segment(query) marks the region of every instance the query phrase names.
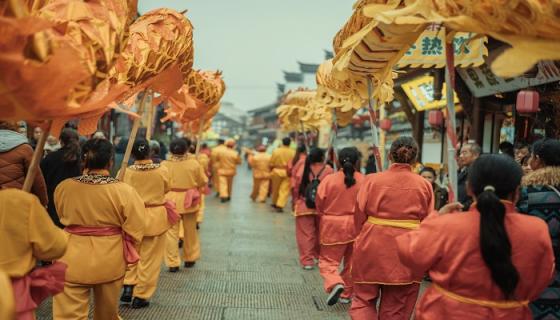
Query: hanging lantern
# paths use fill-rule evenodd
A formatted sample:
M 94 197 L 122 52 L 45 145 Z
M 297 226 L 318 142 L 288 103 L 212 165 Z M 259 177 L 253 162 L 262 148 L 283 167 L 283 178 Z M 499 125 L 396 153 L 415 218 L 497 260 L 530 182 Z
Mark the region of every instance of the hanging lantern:
M 539 111 L 539 103 L 540 97 L 538 92 L 533 90 L 521 90 L 517 95 L 516 108 L 517 112 L 522 113 L 535 113 Z
M 391 119 L 382 119 L 379 126 L 382 130 L 386 131 L 390 131 L 391 127 L 392 127 L 392 123 Z
M 428 121 L 431 126 L 436 127 L 441 127 L 443 123 L 443 120 L 444 116 L 442 111 L 440 110 L 431 110 L 428 115 Z

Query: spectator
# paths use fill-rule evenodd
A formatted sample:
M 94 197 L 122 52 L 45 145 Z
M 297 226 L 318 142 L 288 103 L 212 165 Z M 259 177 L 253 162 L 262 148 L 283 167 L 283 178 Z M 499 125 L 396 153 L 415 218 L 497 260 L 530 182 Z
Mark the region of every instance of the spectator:
M 17 132 L 18 128 L 16 124 L 11 122 L 0 121 L 0 188 L 13 188 L 22 189 L 33 155 L 33 151 L 27 138 Z M 40 168 L 38 168 L 31 191 L 36 195 L 45 207 L 48 202 L 47 192 L 44 179 Z
M 530 304 L 534 319 L 560 319 L 560 271 L 560 265 L 558 262 L 560 258 L 560 181 L 560 141 L 551 139 L 547 140 L 543 139 L 534 143 L 532 147 L 531 157 L 529 163 L 533 171 L 525 176 L 522 181 L 521 198 L 518 205 L 520 211 L 541 218 L 547 223 L 553 246 L 553 251 L 555 255 L 556 265 L 556 272 L 553 280 L 537 300 Z
M 515 160 L 519 163 L 521 163 L 522 159 L 530 155 L 530 149 L 528 144 L 523 142 L 517 142 L 514 148 L 514 154 Z
M 31 140 L 30 139 L 30 143 L 33 149 L 35 149 L 40 138 L 43 132 L 42 128 L 40 127 L 35 127 L 33 132 L 33 136 Z
M 369 174 L 378 172 L 377 171 L 377 165 L 373 147 L 370 147 L 368 150 L 369 153 L 365 168 L 365 171 L 366 175 Z
M 500 153 L 503 154 L 507 155 L 513 158 L 515 158 L 514 151 L 514 145 L 511 143 L 507 141 L 505 141 L 500 143 L 499 148 Z
M 149 144 L 151 152 L 151 156 L 150 156 L 153 162 L 154 163 L 158 164 L 161 163 L 162 160 L 160 156 L 160 145 L 158 141 L 154 140 L 150 140 Z
M 97 131 L 93 134 L 92 139 L 107 139 L 107 138 L 104 132 L 100 131 Z
M 460 151 L 459 160 L 461 163 L 462 169 L 459 173 L 458 178 L 458 199 L 460 203 L 464 206 L 464 210 L 467 211 L 470 207 L 473 201 L 470 195 L 468 195 L 467 188 L 467 183 L 468 171 L 471 164 L 479 157 L 481 153 L 481 149 L 479 145 L 475 143 L 468 143 L 463 145 Z
M 61 149 L 47 155 L 41 162 L 41 169 L 44 175 L 47 188 L 47 193 L 50 200 L 48 206 L 48 213 L 55 224 L 62 229 L 64 226 L 60 222 L 54 203 L 54 192 L 57 186 L 63 181 L 68 178 L 72 178 L 81 175 L 81 169 L 79 136 L 75 129 L 65 128 L 60 135 Z
M 440 187 L 438 183 L 436 182 L 437 176 L 436 172 L 433 168 L 429 167 L 424 167 L 420 172 L 421 176 L 431 183 L 434 192 L 435 208 L 437 210 L 441 209 L 445 205 L 447 204 L 448 200 L 448 191 L 444 188 Z
M 48 136 L 50 137 L 48 137 L 44 147 L 44 155 L 42 156 L 46 157 L 49 154 L 60 149 L 61 147 L 61 145 L 58 139 L 55 137 L 51 135 Z

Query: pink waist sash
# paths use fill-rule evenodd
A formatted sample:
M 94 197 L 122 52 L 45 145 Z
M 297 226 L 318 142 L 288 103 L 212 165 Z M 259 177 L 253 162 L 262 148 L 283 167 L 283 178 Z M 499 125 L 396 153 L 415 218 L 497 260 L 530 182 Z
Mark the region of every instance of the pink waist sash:
M 180 217 L 178 213 L 177 212 L 175 204 L 172 201 L 168 200 L 163 204 L 149 205 L 145 205 L 146 208 L 160 207 L 161 206 L 165 207 L 167 215 L 168 222 L 172 225 L 176 224 L 179 221 Z
M 96 237 L 118 235 L 122 235 L 123 243 L 123 254 L 125 261 L 129 264 L 135 264 L 139 261 L 140 257 L 134 245 L 134 241 L 132 237 L 131 237 L 119 227 L 101 226 L 90 226 L 70 225 L 72 226 L 67 226 L 64 230 L 72 234 L 82 236 L 92 236 Z
M 11 278 L 13 291 L 15 298 L 16 320 L 35 320 L 34 311 L 47 297 L 58 294 L 64 290 L 65 276 L 67 265 L 61 262 L 55 262 L 51 265 L 37 268 L 33 270 L 26 275 L 20 278 Z
M 200 191 L 196 188 L 184 189 L 186 188 L 173 188 L 169 191 L 176 192 L 185 192 L 184 204 L 184 208 L 186 209 L 199 205 L 201 200 L 201 195 Z

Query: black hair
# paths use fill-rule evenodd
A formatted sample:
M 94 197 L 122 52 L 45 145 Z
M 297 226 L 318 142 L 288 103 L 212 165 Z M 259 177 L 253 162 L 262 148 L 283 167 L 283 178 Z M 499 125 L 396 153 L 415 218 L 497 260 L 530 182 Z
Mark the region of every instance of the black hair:
M 354 173 L 360 168 L 356 168 L 359 164 L 360 159 L 361 155 L 356 147 L 348 147 L 344 148 L 339 152 L 338 157 L 340 164 L 345 175 L 345 179 L 344 181 L 347 188 L 349 188 L 356 184 L 356 179 L 355 181 Z
M 196 147 L 196 144 L 190 139 L 186 137 L 183 137 L 183 138 L 185 141 L 187 145 L 187 150 L 190 150 L 192 146 L 193 147 Z
M 506 199 L 517 190 L 522 178 L 523 173 L 521 168 L 513 158 L 503 155 L 490 154 L 479 157 L 471 166 L 469 170 L 468 183 L 476 198 L 476 206 L 480 214 L 480 246 L 483 259 L 490 271 L 493 280 L 501 290 L 507 300 L 514 299 L 513 295 L 519 281 L 520 275 L 512 261 L 512 248 L 504 222 L 506 209 L 500 199 Z
M 223 139 L 218 139 L 217 142 L 218 145 L 221 145 L 225 143 L 225 140 Z
M 296 150 L 296 153 L 293 159 L 292 160 L 292 165 L 294 165 L 299 161 L 301 154 L 305 154 L 307 153 L 307 149 L 305 145 L 304 144 L 299 144 Z
M 531 151 L 533 155 L 538 157 L 544 164 L 546 166 L 560 166 L 560 141 L 553 139 L 542 139 L 535 142 L 534 143 Z
M 62 145 L 63 154 L 62 158 L 65 163 L 69 163 L 78 162 L 80 158 L 80 150 L 79 135 L 76 130 L 70 128 L 66 128 L 62 130 L 59 138 Z
M 418 146 L 416 142 L 413 137 L 407 136 L 401 136 L 396 139 L 392 144 L 390 149 L 390 153 L 392 157 L 393 162 L 397 163 L 408 164 L 413 164 L 417 160 L 418 152 Z
M 502 153 L 512 157 L 513 159 L 514 157 L 514 145 L 511 143 L 507 141 L 505 141 L 499 144 L 499 149 Z
M 285 146 L 290 146 L 291 142 L 291 138 L 290 137 L 286 137 L 282 139 L 282 144 Z
M 514 149 L 518 149 L 529 148 L 529 144 L 525 143 L 527 142 L 520 141 L 515 143 Z
M 437 177 L 437 173 L 436 173 L 435 169 L 434 169 L 430 167 L 423 167 L 421 171 L 420 170 L 420 175 L 425 172 L 427 172 L 431 173 L 434 177 L 435 178 Z
M 132 154 L 136 161 L 137 160 L 145 160 L 150 158 L 150 146 L 147 140 L 143 139 L 137 139 L 134 143 L 132 149 Z
M 183 155 L 187 152 L 189 145 L 188 145 L 186 140 L 182 138 L 174 138 L 170 144 L 170 152 L 174 155 Z
M 299 189 L 299 195 L 305 196 L 305 191 L 310 181 L 309 177 L 312 173 L 311 169 L 311 165 L 315 163 L 319 163 L 325 161 L 325 153 L 323 149 L 317 148 L 312 148 L 309 153 L 305 161 L 304 169 L 301 183 Z
M 82 149 L 82 158 L 84 162 L 84 167 L 87 169 L 92 169 L 96 170 L 102 169 L 106 169 L 113 158 L 114 154 L 114 149 L 112 144 L 108 140 L 96 138 L 88 140 L 83 146 Z
M 208 148 L 208 147 L 207 143 L 202 143 L 201 146 L 202 149 Z

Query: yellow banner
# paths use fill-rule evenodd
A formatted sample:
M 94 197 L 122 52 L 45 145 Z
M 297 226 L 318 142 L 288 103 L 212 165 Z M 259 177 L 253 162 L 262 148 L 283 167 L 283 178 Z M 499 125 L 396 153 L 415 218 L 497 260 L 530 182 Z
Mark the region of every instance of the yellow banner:
M 446 88 L 445 83 L 443 84 L 442 95 L 442 100 L 434 100 L 434 95 L 433 76 L 423 76 L 402 84 L 401 86 L 417 111 L 422 111 L 434 109 L 440 109 L 446 107 L 445 88 Z M 455 104 L 460 103 L 456 93 L 454 93 L 454 100 Z
M 411 67 L 416 68 L 430 68 L 435 67 L 440 68 L 444 67 L 446 63 L 445 50 L 445 28 L 436 25 L 432 25 L 425 30 L 397 64 L 397 68 Z M 484 63 L 484 57 L 488 55 L 488 51 L 485 44 L 487 40 L 486 36 L 473 39 L 478 35 L 473 33 L 458 32 L 453 39 L 453 45 L 455 57 L 455 66 L 467 67 L 472 66 L 478 66 Z

